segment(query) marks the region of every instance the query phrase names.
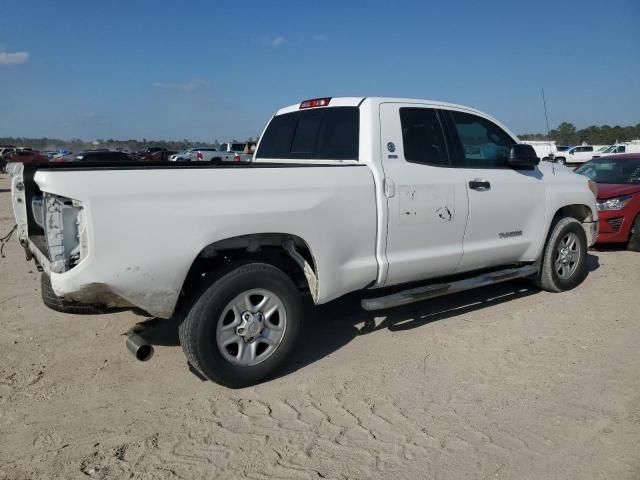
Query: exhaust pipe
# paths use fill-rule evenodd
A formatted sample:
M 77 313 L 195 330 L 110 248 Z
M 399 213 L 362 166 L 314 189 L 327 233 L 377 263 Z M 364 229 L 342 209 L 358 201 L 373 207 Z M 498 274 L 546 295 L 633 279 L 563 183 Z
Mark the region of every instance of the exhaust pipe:
M 137 360 L 141 361 L 145 361 L 149 360 L 152 356 L 154 351 L 153 346 L 149 344 L 147 340 L 141 336 L 137 334 L 133 333 L 128 336 L 126 340 L 126 345 L 128 350 L 135 356 Z

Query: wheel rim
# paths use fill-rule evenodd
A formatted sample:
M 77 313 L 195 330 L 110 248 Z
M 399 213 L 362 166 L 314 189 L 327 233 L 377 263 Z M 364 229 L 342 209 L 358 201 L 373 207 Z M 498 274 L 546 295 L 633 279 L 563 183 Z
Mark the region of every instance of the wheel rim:
M 581 246 L 577 235 L 571 232 L 565 235 L 560 241 L 556 249 L 555 264 L 556 272 L 561 279 L 569 279 L 577 271 L 581 253 Z
M 253 289 L 242 292 L 230 301 L 223 310 L 218 322 L 216 330 L 216 341 L 218 349 L 224 358 L 231 363 L 242 366 L 251 366 L 263 362 L 275 352 L 283 340 L 286 329 L 287 316 L 284 304 L 280 297 L 271 291 L 263 289 Z

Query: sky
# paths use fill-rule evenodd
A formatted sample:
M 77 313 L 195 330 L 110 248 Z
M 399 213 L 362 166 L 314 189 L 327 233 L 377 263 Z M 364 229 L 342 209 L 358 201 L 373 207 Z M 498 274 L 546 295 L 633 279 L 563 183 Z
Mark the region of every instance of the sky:
M 566 120 L 581 128 L 591 125 L 634 125 L 640 123 L 640 0 L 438 1 L 293 1 L 115 0 L 107 1 L 67 0 L 0 0 L 0 136 L 98 139 L 227 140 L 259 136 L 274 111 L 307 98 L 330 96 L 390 96 L 441 100 L 471 106 L 491 114 L 516 133 L 544 132 L 546 128 L 540 92 L 545 90 L 551 129 Z

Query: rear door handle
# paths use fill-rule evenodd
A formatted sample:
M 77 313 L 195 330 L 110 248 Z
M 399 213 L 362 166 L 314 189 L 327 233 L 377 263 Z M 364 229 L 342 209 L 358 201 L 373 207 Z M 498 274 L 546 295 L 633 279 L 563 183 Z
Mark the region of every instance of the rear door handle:
M 484 180 L 480 179 L 473 179 L 475 180 L 469 181 L 469 188 L 474 190 L 483 191 L 490 190 L 491 186 L 489 181 Z

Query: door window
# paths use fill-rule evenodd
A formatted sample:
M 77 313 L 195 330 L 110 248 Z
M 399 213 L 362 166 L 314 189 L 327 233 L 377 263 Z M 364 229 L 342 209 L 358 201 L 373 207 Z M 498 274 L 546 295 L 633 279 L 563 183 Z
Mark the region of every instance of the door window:
M 470 168 L 509 168 L 508 161 L 511 146 L 516 143 L 511 137 L 498 126 L 486 119 L 471 114 L 452 111 L 451 114 L 463 151 L 459 166 Z
M 449 156 L 442 128 L 437 112 L 433 109 L 419 108 L 400 108 L 400 114 L 403 142 L 404 155 L 406 160 L 410 162 L 441 166 L 450 166 Z

